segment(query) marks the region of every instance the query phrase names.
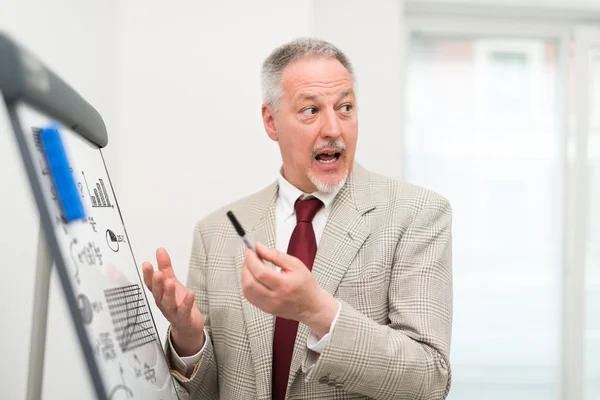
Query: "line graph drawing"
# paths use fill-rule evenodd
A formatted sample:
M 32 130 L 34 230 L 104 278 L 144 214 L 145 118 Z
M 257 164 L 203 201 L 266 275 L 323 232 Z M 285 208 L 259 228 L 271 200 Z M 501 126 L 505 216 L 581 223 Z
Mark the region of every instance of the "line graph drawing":
M 113 323 L 119 345 L 123 353 L 128 352 L 149 343 L 156 341 L 156 337 L 153 329 L 153 325 L 150 314 L 145 303 L 144 298 L 139 285 L 133 284 L 131 285 L 108 289 L 104 291 L 107 304 Z

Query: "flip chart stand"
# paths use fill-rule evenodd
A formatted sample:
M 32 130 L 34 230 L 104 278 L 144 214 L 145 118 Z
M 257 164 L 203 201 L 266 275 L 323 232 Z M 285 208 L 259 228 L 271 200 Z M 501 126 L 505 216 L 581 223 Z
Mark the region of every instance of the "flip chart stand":
M 44 366 L 45 351 L 50 283 L 52 267 L 52 258 L 46 240 L 41 221 L 40 223 L 39 230 L 36 262 L 32 320 L 30 342 L 30 346 L 26 400 L 38 400 L 42 398 Z

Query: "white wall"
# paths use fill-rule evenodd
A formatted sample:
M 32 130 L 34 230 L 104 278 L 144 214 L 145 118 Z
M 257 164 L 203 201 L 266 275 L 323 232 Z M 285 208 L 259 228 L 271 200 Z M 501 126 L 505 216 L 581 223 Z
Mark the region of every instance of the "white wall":
M 117 96 L 117 1 L 105 1 L 84 2 L 73 0 L 55 0 L 51 2 L 39 0 L 0 0 L 0 28 L 33 52 L 84 96 L 103 116 L 110 132 L 117 128 L 118 97 Z M 2 339 L 0 343 L 0 399 L 21 399 L 25 397 L 33 291 L 35 254 L 38 228 L 37 211 L 33 203 L 26 180 L 11 132 L 6 131 L 5 115 L 0 111 L 0 217 L 1 224 L 0 245 L 3 272 L 0 281 L 0 294 L 2 301 Z M 56 274 L 53 274 L 49 312 L 46 361 L 43 392 L 46 399 L 65 398 L 92 399 L 93 395 L 88 378 Z M 116 147 L 107 150 L 108 162 L 116 169 Z

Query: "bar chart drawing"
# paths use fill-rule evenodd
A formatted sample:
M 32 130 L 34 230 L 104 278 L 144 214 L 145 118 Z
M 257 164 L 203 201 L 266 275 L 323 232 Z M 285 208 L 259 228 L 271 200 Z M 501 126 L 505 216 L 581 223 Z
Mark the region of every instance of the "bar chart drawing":
M 90 191 L 86 176 L 83 170 L 82 173 L 90 199 L 92 203 L 92 207 L 109 207 L 114 208 L 114 205 L 112 204 L 103 179 L 100 177 Z
M 128 352 L 149 343 L 156 341 L 156 337 L 154 333 L 152 320 L 146 306 L 140 286 L 135 284 L 109 289 L 104 290 L 108 307 L 114 326 L 118 342 L 123 353 Z

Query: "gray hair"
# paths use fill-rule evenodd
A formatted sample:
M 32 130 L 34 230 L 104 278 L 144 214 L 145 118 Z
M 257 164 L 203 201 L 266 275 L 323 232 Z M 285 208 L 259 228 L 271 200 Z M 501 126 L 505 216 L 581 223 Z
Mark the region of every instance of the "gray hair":
M 351 76 L 353 83 L 355 79 L 351 63 L 345 54 L 335 46 L 323 40 L 312 38 L 299 38 L 283 45 L 277 48 L 267 57 L 263 63 L 261 73 L 263 103 L 272 107 L 276 113 L 283 95 L 282 80 L 282 73 L 285 67 L 293 62 L 306 57 L 328 58 L 337 60 L 347 69 Z

